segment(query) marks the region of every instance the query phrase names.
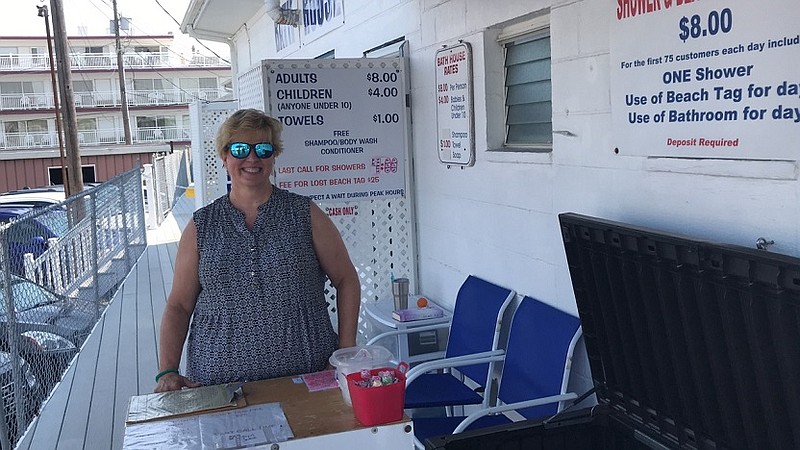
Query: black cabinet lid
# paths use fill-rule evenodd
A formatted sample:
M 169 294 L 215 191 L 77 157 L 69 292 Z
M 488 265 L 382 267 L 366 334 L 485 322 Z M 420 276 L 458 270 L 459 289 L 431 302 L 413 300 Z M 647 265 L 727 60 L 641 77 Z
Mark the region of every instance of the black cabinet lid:
M 744 247 L 715 243 L 572 213 L 562 213 L 559 220 L 594 383 L 600 390 L 598 397 L 627 422 L 669 446 L 692 448 L 723 448 L 780 449 L 800 448 L 800 259 Z

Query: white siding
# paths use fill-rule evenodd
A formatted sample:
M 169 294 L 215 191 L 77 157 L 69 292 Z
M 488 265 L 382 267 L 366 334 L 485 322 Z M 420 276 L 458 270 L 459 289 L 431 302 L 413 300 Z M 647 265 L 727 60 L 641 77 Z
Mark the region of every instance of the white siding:
M 682 160 L 616 155 L 612 136 L 609 53 L 610 2 L 509 0 L 500 3 L 477 0 L 362 1 L 344 0 L 346 24 L 286 57 L 309 58 L 334 49 L 338 58 L 360 57 L 363 51 L 404 35 L 409 40 L 416 192 L 419 247 L 420 290 L 445 303 L 452 302 L 456 290 L 467 274 L 475 274 L 575 314 L 576 310 L 558 225 L 557 213 L 572 211 L 750 247 L 761 235 L 776 242 L 769 250 L 800 257 L 800 186 L 796 161 L 744 161 Z M 552 40 L 553 130 L 567 130 L 576 136 L 554 135 L 554 152 L 542 154 L 518 154 L 491 152 L 503 143 L 502 51 L 496 39 L 500 29 L 515 21 L 528 20 L 549 7 Z M 435 50 L 460 40 L 471 43 L 474 55 L 476 163 L 471 168 L 448 167 L 438 161 L 436 147 L 434 60 Z M 249 54 L 243 31 L 234 36 L 239 56 L 274 57 L 271 22 L 262 17 L 251 26 Z M 252 39 L 255 25 L 268 36 L 264 39 Z

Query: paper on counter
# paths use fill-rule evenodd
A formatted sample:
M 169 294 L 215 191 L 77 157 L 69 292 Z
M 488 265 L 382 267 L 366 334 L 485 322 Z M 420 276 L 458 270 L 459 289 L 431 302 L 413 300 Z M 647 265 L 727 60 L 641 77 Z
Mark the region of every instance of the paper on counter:
M 200 425 L 202 449 L 234 449 L 283 442 L 293 438 L 293 434 L 283 411 L 279 403 L 267 403 L 230 411 L 198 416 Z
M 309 392 L 313 392 L 336 388 L 340 387 L 336 378 L 336 370 L 334 369 L 327 370 L 303 375 L 303 380 L 308 388 Z
M 224 408 L 234 408 L 246 404 L 241 393 L 241 383 L 229 383 L 225 384 L 184 389 L 175 391 L 134 396 L 130 399 L 126 423 L 129 424 L 206 411 Z
M 186 416 L 158 421 L 134 423 L 126 426 L 123 443 L 123 450 L 179 449 L 201 449 L 199 422 L 197 416 Z
M 131 424 L 126 426 L 123 446 L 123 450 L 148 450 L 165 448 L 206 450 L 219 449 L 237 449 L 282 442 L 286 441 L 294 437 L 284 413 L 279 403 L 269 403 L 232 410 Z

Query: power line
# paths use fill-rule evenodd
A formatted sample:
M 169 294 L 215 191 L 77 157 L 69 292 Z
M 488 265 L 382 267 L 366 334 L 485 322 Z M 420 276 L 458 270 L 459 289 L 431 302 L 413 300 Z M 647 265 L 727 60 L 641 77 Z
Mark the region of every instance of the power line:
M 128 49 L 133 44 L 145 45 L 135 37 L 138 37 L 127 32 L 125 36 L 126 43 L 124 48 Z M 167 50 L 166 51 L 175 55 L 181 58 L 184 58 L 184 56 L 172 49 L 170 45 L 168 45 L 153 37 L 149 37 L 148 39 L 155 42 Z M 107 18 L 111 20 L 106 11 L 105 11 L 96 5 L 93 0 L 89 0 L 90 3 Z M 204 45 L 207 49 L 225 63 L 230 64 L 230 62 L 216 54 L 215 52 Z M 217 73 L 211 70 L 206 67 L 202 67 L 203 70 L 217 77 L 219 77 Z M 130 23 L 131 27 L 135 28 L 140 32 L 147 34 L 140 28 L 131 22 Z M 108 5 L 107 0 L 100 0 L 107 4 Z M 157 71 L 154 67 L 150 66 L 150 68 Z M 174 17 L 170 16 L 175 22 Z M 168 11 L 164 11 L 169 15 Z M 202 46 L 202 42 L 198 41 L 201 44 Z M 162 77 L 164 76 L 159 73 Z
M 228 64 L 232 64 L 223 58 L 211 49 L 198 39 L 196 37 L 192 36 L 198 43 L 209 51 L 221 60 Z M 177 24 L 180 29 L 180 24 L 171 14 L 160 2 L 159 0 L 154 0 L 157 5 Z
M 195 37 L 191 37 L 220 60 L 228 65 L 232 64 L 228 60 L 222 57 Z M 183 55 L 173 50 L 167 45 L 155 38 L 149 38 L 152 40 L 168 50 L 167 51 L 179 57 L 183 57 Z M 180 27 L 180 24 L 159 2 L 155 0 L 159 7 Z M 93 0 L 89 0 L 90 3 L 108 19 L 112 20 L 105 11 L 95 4 Z M 131 42 L 142 43 L 137 40 L 135 35 L 127 33 L 125 37 L 126 41 Z M 134 21 L 129 22 L 131 27 L 147 35 L 149 34 L 136 25 L 135 25 Z M 100 0 L 110 7 L 107 0 Z M 215 73 L 206 68 L 205 70 L 213 74 Z

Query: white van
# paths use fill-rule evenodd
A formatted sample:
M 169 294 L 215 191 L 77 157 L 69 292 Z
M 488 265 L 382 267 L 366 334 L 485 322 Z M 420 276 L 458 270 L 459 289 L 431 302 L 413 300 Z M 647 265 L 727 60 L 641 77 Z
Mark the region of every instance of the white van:
M 50 186 L 34 188 L 25 188 L 0 194 L 0 205 L 24 206 L 41 207 L 63 202 L 66 198 L 63 184 Z M 97 183 L 88 183 L 84 185 L 84 190 L 89 189 L 98 185 Z
M 46 187 L 22 189 L 0 194 L 0 205 L 29 206 L 40 207 L 63 202 L 66 198 L 63 185 Z

